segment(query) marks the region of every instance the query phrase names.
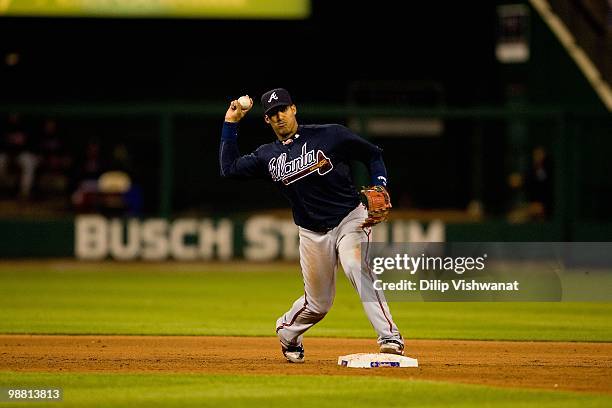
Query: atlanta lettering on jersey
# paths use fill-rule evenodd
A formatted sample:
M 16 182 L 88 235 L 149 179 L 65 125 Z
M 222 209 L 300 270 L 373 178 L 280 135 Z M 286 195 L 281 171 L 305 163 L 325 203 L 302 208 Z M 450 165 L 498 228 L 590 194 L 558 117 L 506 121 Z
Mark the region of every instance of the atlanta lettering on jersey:
M 334 168 L 329 158 L 320 150 L 314 151 L 314 149 L 307 151 L 307 144 L 305 143 L 302 148 L 301 155 L 287 163 L 287 153 L 282 153 L 278 158 L 272 158 L 269 162 L 269 171 L 274 181 L 281 181 L 286 185 L 290 184 L 316 171 L 320 175 L 324 175 Z

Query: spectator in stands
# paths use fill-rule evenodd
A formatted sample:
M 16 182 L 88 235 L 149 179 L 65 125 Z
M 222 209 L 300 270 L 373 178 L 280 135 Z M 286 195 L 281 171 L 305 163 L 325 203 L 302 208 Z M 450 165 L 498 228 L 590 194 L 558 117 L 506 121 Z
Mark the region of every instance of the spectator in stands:
M 553 188 L 551 175 L 552 171 L 550 159 L 548 154 L 545 148 L 541 146 L 536 146 L 532 152 L 532 160 L 530 169 L 526 176 L 526 191 L 532 217 L 539 218 L 546 218 L 551 215 L 552 211 L 553 197 Z
M 20 113 L 11 113 L 8 117 L 5 128 L 0 136 L 0 183 L 5 186 L 12 186 L 14 178 L 18 179 L 18 194 L 21 199 L 29 199 L 33 189 L 36 170 L 39 164 L 39 157 L 36 150 L 36 144 L 32 135 L 26 129 L 22 122 Z M 13 170 L 17 170 L 17 175 L 13 174 Z
M 125 144 L 119 143 L 113 147 L 108 161 L 103 159 L 100 143 L 92 139 L 86 147 L 84 159 L 80 165 L 77 177 L 78 181 L 78 186 L 72 197 L 73 204 L 78 212 L 94 212 L 104 214 L 108 216 L 140 216 L 142 211 L 142 190 L 139 184 L 134 181 L 134 173 L 129 152 Z
M 39 183 L 42 189 L 48 192 L 52 192 L 65 193 L 68 187 L 70 173 L 73 162 L 73 157 L 66 147 L 65 141 L 59 133 L 56 120 L 49 118 L 44 121 L 40 142 L 40 156 L 41 162 L 39 174 Z
M 136 177 L 131 156 L 127 147 L 124 143 L 119 143 L 114 146 L 110 163 L 109 168 L 114 174 L 123 174 L 129 180 L 129 184 L 123 191 L 121 197 L 122 203 L 123 215 L 133 216 L 137 216 L 141 215 L 143 202 L 142 189 L 136 180 Z
M 511 174 L 508 179 L 509 185 L 513 193 L 515 200 L 511 209 L 508 214 L 508 219 L 510 222 L 519 223 L 538 220 L 540 221 L 548 218 L 552 215 L 553 203 L 553 193 L 552 168 L 548 153 L 544 147 L 540 146 L 536 146 L 532 151 L 532 160 L 528 170 L 523 173 L 516 172 Z
M 76 169 L 76 173 L 75 177 L 76 183 L 76 188 L 72 196 L 72 201 L 78 211 L 86 211 L 91 209 L 96 206 L 96 197 L 98 190 L 98 179 L 105 169 L 101 153 L 101 147 L 99 142 L 94 139 L 90 139 L 86 145 L 83 157 L 81 157 Z

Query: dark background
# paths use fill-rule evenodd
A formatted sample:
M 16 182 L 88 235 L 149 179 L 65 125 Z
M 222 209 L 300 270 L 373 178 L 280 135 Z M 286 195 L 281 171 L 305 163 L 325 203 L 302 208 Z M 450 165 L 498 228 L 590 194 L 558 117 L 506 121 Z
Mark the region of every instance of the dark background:
M 257 96 L 267 89 L 282 85 L 292 90 L 298 101 L 344 102 L 349 84 L 358 79 L 388 79 L 437 81 L 444 87 L 448 104 L 500 103 L 498 72 L 493 54 L 495 38 L 495 2 L 433 2 L 387 3 L 320 1 L 314 0 L 310 19 L 294 21 L 251 21 L 118 19 L 0 18 L 0 35 L 4 52 L 19 50 L 22 60 L 17 67 L 3 67 L 1 99 L 8 101 L 106 100 L 139 99 L 164 99 L 217 100 L 240 94 L 245 88 Z
M 475 198 L 482 201 L 485 217 L 503 217 L 511 210 L 517 192 L 510 189 L 507 180 L 520 157 L 526 170 L 533 147 L 544 146 L 556 164 L 560 136 L 569 150 L 576 148 L 574 158 L 562 157 L 564 166 L 556 169 L 555 177 L 571 180 L 557 201 L 580 196 L 566 216 L 609 221 L 612 198 L 606 152 L 611 152 L 609 117 L 585 78 L 535 11 L 531 9 L 529 38 L 531 53 L 529 62 L 505 67 L 494 58 L 497 38 L 497 2 L 348 2 L 313 0 L 311 18 L 295 21 L 251 20 L 0 18 L 0 54 L 19 53 L 18 65 L 0 64 L 0 104 L 53 105 L 64 103 L 95 107 L 100 104 L 209 103 L 219 107 L 216 115 L 174 115 L 173 120 L 172 215 L 191 213 L 205 215 L 287 207 L 287 203 L 269 183 L 220 180 L 218 175 L 217 152 L 220 126 L 228 101 L 248 92 L 257 101 L 265 90 L 281 86 L 291 90 L 301 123 L 333 122 L 348 124 L 350 117 L 300 116 L 299 109 L 330 105 L 382 103 L 391 107 L 437 108 L 558 109 L 564 116 L 521 121 L 526 130 L 520 143 L 512 140 L 509 130 L 516 119 L 489 118 L 477 115 L 444 120 L 444 134 L 433 138 L 375 138 L 371 140 L 384 149 L 396 212 L 403 209 L 450 210 L 464 211 Z M 159 214 L 162 147 L 159 140 L 159 117 L 133 117 L 128 113 L 97 117 L 58 117 L 59 127 L 77 157 L 88 139 L 102 140 L 106 153 L 117 143 L 125 143 L 136 166 L 133 176 L 144 188 L 145 215 Z M 275 138 L 259 116 L 252 114 L 242 124 L 241 148 L 245 153 Z M 355 86 L 379 81 L 401 88 L 424 90 L 378 101 L 375 96 L 355 97 Z M 586 111 L 605 115 L 595 119 L 579 117 Z M 30 124 L 36 125 L 45 115 L 30 114 Z M 480 172 L 480 187 L 475 189 L 474 172 Z

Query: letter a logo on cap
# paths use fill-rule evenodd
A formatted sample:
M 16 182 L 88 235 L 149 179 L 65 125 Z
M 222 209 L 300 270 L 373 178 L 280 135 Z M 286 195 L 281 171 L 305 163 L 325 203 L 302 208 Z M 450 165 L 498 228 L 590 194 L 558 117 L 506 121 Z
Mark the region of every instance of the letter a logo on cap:
M 274 100 L 278 100 L 278 95 L 277 97 L 276 92 L 273 92 L 268 100 L 268 104 L 269 103 L 274 99 Z
M 267 114 L 273 110 L 277 109 L 283 106 L 289 106 L 293 104 L 291 97 L 288 92 L 288 91 L 283 88 L 276 88 L 264 93 L 261 97 L 261 102 L 264 109 L 264 113 Z

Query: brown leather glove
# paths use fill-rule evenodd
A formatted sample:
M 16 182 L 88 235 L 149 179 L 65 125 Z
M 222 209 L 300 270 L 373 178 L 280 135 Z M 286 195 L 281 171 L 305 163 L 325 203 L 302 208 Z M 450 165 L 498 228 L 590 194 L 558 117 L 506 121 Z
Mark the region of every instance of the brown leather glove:
M 362 202 L 368 210 L 368 217 L 362 225 L 362 227 L 370 227 L 386 220 L 388 216 L 389 212 L 392 207 L 389 195 L 384 186 L 376 185 L 375 186 L 363 187 L 359 194 Z

